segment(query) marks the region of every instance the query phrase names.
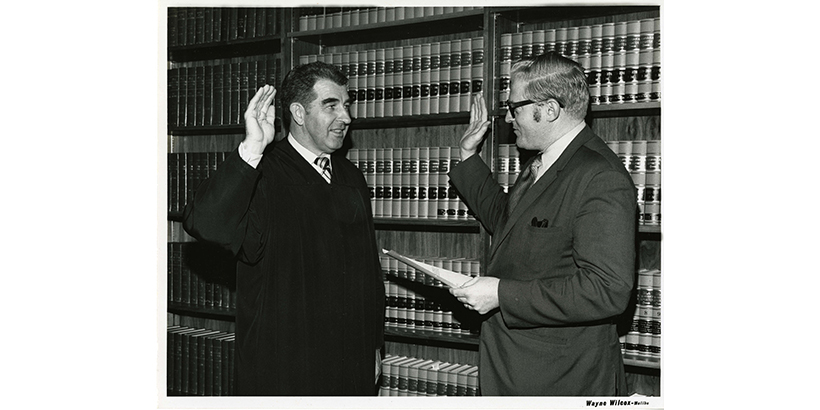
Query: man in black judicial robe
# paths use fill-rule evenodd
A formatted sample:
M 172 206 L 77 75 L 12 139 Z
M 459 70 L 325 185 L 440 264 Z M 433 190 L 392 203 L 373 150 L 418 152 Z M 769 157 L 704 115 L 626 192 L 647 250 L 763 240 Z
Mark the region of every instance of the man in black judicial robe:
M 237 394 L 258 396 L 273 395 L 373 395 L 380 368 L 380 349 L 383 343 L 384 288 L 381 279 L 368 187 L 360 170 L 341 155 L 329 155 L 341 147 L 350 122 L 347 78 L 333 66 L 321 62 L 295 67 L 284 80 L 282 101 L 290 131 L 288 138 L 274 142 L 274 87 L 267 85 L 259 89 L 245 112 L 246 139 L 226 158 L 216 173 L 200 186 L 193 201 L 187 204 L 184 215 L 184 229 L 199 240 L 215 242 L 228 248 L 237 256 L 236 369 Z M 329 158 L 329 167 L 321 164 L 321 157 Z

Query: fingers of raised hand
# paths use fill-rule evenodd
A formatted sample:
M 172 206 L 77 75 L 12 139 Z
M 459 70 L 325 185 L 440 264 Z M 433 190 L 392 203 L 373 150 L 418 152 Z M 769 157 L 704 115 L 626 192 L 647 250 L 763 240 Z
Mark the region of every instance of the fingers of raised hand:
M 258 90 L 249 102 L 245 115 L 246 118 L 264 119 L 267 114 L 268 109 L 271 105 L 271 103 L 276 92 L 275 88 L 269 85 L 265 85 Z

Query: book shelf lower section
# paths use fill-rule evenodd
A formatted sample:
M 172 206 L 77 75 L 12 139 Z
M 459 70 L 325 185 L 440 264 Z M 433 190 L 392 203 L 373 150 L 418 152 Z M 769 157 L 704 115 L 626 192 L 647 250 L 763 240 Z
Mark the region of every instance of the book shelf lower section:
M 432 331 L 404 329 L 389 327 L 385 327 L 385 340 L 389 341 L 405 343 L 434 345 L 442 347 L 446 347 L 477 351 L 478 349 L 478 335 L 448 334 Z
M 235 316 L 236 314 L 235 309 L 227 308 L 201 307 L 174 303 L 169 303 L 167 309 L 168 313 L 171 313 L 179 315 L 191 316 L 228 321 L 235 321 Z

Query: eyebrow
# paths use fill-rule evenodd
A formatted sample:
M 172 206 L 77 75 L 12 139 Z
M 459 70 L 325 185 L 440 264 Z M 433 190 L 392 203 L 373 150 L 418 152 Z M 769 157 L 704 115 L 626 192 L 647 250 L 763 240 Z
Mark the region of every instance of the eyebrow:
M 341 101 L 337 98 L 331 97 L 323 100 L 322 101 L 322 105 L 327 105 L 333 103 L 337 103 Z M 348 103 L 350 99 L 348 98 L 342 103 Z

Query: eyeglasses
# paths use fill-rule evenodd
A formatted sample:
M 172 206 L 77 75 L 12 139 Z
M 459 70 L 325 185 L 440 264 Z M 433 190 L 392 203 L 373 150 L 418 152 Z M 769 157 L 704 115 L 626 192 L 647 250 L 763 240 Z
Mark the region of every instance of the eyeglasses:
M 547 99 L 541 100 L 528 100 L 530 99 L 515 102 L 508 100 L 506 102 L 510 115 L 514 120 L 516 110 L 521 107 L 532 104 L 548 100 L 549 99 L 554 99 L 559 105 L 559 107 L 564 108 L 564 104 L 561 101 L 554 97 L 548 97 Z

